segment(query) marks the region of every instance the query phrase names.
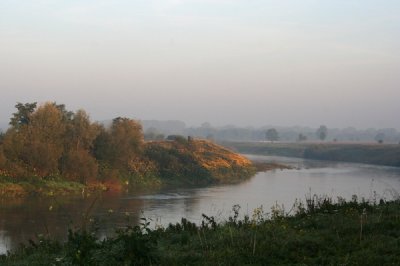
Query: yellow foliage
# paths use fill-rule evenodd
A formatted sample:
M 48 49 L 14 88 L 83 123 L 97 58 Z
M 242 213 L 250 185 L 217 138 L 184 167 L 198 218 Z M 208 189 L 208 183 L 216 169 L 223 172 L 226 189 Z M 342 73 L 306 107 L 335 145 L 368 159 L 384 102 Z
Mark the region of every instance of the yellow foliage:
M 183 153 L 191 154 L 194 158 L 200 165 L 208 170 L 214 170 L 227 168 L 242 167 L 248 167 L 252 165 L 252 164 L 248 159 L 241 155 L 233 152 L 221 146 L 206 140 L 192 140 L 186 145 L 182 145 L 176 142 L 172 141 L 166 141 L 152 142 L 147 144 L 161 146 L 167 149 L 176 149 L 178 152 Z

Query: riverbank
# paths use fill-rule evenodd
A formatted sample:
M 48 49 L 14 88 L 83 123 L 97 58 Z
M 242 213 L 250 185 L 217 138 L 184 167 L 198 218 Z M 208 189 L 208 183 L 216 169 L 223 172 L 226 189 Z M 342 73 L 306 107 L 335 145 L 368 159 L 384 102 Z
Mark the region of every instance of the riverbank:
M 73 182 L 60 180 L 56 180 L 38 181 L 39 180 L 31 181 L 14 181 L 7 178 L 0 177 L 0 196 L 4 198 L 14 198 L 32 196 L 48 197 L 49 196 L 59 196 L 74 195 L 105 191 L 110 189 L 112 187 L 105 184 L 100 183 L 93 183 L 85 185 L 77 182 Z
M 273 143 L 269 142 L 222 142 L 220 144 L 240 153 L 264 155 L 272 155 L 292 157 L 319 160 L 324 160 L 359 163 L 389 166 L 400 167 L 400 145 L 396 144 L 366 144 L 344 143 L 281 143 L 277 142 Z
M 64 195 L 109 190 L 119 190 L 158 189 L 163 187 L 194 186 L 201 186 L 213 184 L 236 183 L 248 179 L 256 173 L 257 169 L 248 159 L 221 146 L 205 140 L 191 140 L 181 139 L 174 141 L 161 141 L 144 143 L 142 154 L 129 162 L 129 170 L 123 171 L 119 169 L 109 169 L 106 177 L 101 180 L 92 178 L 84 184 L 70 180 L 58 174 L 57 178 L 50 177 L 46 178 L 30 177 L 17 177 L 7 171 L 0 171 L 0 196 L 5 197 L 22 197 L 30 195 L 45 196 Z M 271 165 L 268 170 L 280 167 Z
M 10 127 L 4 134 L 0 134 L 0 195 L 20 196 L 33 194 L 37 195 L 74 193 L 100 186 L 106 189 L 120 189 L 156 188 L 168 185 L 178 186 L 193 185 L 202 185 L 239 182 L 252 176 L 256 172 L 250 161 L 244 157 L 209 141 L 174 135 L 160 141 L 145 141 L 143 131 L 140 122 L 129 118 L 119 117 L 113 119 L 111 124 L 105 125 L 91 121 L 87 113 L 82 109 L 75 112 L 66 110 L 65 105 L 48 102 L 39 106 L 35 103 L 16 104 L 17 112 L 13 114 L 10 120 Z
M 333 202 L 328 198 L 319 198 L 315 196 L 307 199 L 306 204 L 296 204 L 297 213 L 291 216 L 277 206 L 267 213 L 260 208 L 254 210 L 253 214 L 241 220 L 237 219 L 241 211 L 239 206 L 233 206 L 232 215 L 226 222 L 216 223 L 215 218 L 204 215 L 202 224 L 198 226 L 184 219 L 179 223 L 163 228 L 152 230 L 148 228 L 148 220 L 143 219 L 141 225 L 128 227 L 118 231 L 114 237 L 99 240 L 92 231 L 70 231 L 66 243 L 44 238 L 7 255 L 0 256 L 0 265 L 208 265 L 218 264 L 229 265 L 242 265 L 246 264 L 261 265 L 301 264 L 310 265 L 398 265 L 400 261 L 400 245 L 398 240 L 400 236 L 399 201 L 366 202 L 358 200 Z

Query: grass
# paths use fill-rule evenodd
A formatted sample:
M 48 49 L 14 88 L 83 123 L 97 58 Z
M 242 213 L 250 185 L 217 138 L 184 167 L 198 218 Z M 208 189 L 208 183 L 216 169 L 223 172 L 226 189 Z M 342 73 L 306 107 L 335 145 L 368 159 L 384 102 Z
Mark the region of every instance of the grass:
M 100 184 L 91 184 L 86 186 L 82 184 L 77 182 L 67 181 L 61 179 L 47 180 L 36 180 L 30 179 L 22 180 L 18 180 L 8 177 L 0 176 L 0 197 L 24 197 L 30 195 L 41 196 L 68 195 L 82 193 L 82 191 L 97 191 L 106 189 Z
M 240 207 L 234 205 L 231 218 L 222 223 L 216 223 L 214 217 L 203 216 L 202 225 L 197 225 L 184 219 L 179 223 L 169 225 L 167 228 L 149 229 L 149 221 L 144 218 L 139 226 L 129 226 L 125 229 L 117 231 L 114 237 L 99 239 L 95 237 L 95 232 L 82 230 L 70 231 L 68 239 L 65 243 L 46 239 L 34 242 L 0 258 L 0 265 L 400 265 L 400 201 L 360 202 L 355 198 L 351 201 L 339 200 L 335 202 L 328 198 L 319 198 L 314 196 L 307 199 L 306 204 L 296 204 L 296 214 L 290 216 L 283 210 L 276 206 L 267 214 L 261 208 L 255 209 L 252 215 L 239 219 Z
M 221 144 L 241 153 L 268 155 L 273 155 L 322 160 L 350 162 L 400 167 L 400 145 L 396 144 L 374 144 L 338 143 L 329 142 L 323 143 L 295 143 L 245 142 L 225 142 Z

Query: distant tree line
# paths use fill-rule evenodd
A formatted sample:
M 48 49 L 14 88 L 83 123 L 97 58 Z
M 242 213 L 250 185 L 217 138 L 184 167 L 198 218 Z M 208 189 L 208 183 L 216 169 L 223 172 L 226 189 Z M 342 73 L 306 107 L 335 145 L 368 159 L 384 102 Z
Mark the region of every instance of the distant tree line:
M 156 139 L 155 135 L 162 136 L 166 136 L 170 134 L 177 134 L 185 136 L 191 136 L 218 141 L 262 141 L 269 140 L 265 134 L 271 129 L 275 129 L 278 134 L 279 141 L 329 141 L 362 142 L 400 143 L 400 132 L 396 129 L 392 128 L 380 129 L 357 129 L 352 127 L 344 128 L 334 128 L 323 125 L 317 128 L 295 126 L 291 127 L 274 127 L 270 126 L 258 127 L 240 127 L 232 125 L 215 127 L 208 123 L 204 123 L 198 127 L 185 127 L 180 124 L 174 132 L 170 128 L 178 122 L 171 121 L 171 127 L 167 127 L 168 121 L 158 124 L 152 121 L 151 126 L 146 127 L 147 123 L 143 123 L 145 135 L 149 136 L 148 139 Z

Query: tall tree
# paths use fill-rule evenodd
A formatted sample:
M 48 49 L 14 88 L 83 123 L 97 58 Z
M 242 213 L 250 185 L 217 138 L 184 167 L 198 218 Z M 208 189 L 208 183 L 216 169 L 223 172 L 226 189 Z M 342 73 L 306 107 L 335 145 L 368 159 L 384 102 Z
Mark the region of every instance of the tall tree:
M 123 167 L 127 165 L 130 159 L 138 155 L 141 151 L 142 146 L 143 142 L 143 136 L 142 127 L 140 123 L 134 120 L 127 118 L 123 118 L 119 117 L 114 119 L 111 128 L 110 132 L 111 136 L 111 144 L 114 156 L 114 162 L 115 166 L 119 167 Z
M 126 169 L 130 160 L 141 153 L 143 142 L 143 136 L 142 127 L 140 123 L 132 119 L 119 117 L 114 119 L 110 128 L 108 129 L 101 128 L 100 132 L 95 141 L 94 149 L 94 153 L 97 159 L 110 165 L 111 167 L 121 169 Z
M 324 140 L 326 139 L 328 132 L 328 130 L 326 126 L 324 125 L 322 125 L 317 129 L 316 134 L 319 139 L 323 141 Z
M 77 150 L 81 148 L 87 150 L 91 150 L 93 143 L 100 131 L 100 126 L 95 123 L 91 123 L 89 116 L 84 110 L 78 110 L 76 113 L 71 115 L 67 124 L 66 129 L 66 133 L 65 140 L 67 149 L 73 149 Z
M 273 142 L 274 141 L 280 140 L 279 139 L 279 135 L 276 129 L 274 128 L 270 128 L 272 129 L 268 129 L 266 133 L 266 139 Z
M 23 104 L 18 102 L 15 106 L 16 109 L 17 107 L 17 112 L 13 113 L 13 115 L 9 123 L 12 127 L 17 128 L 18 128 L 22 125 L 30 124 L 29 123 L 31 118 L 31 114 L 36 110 L 37 104 L 36 102 L 32 103 L 27 103 Z
M 63 176 L 71 180 L 78 181 L 85 184 L 88 180 L 92 180 L 97 177 L 98 169 L 98 165 L 95 158 L 91 154 L 92 147 L 95 139 L 99 133 L 100 125 L 91 122 L 87 113 L 83 110 L 78 110 L 75 114 L 70 112 L 61 112 L 66 120 L 66 130 L 64 140 L 64 144 L 65 150 L 61 162 L 61 169 Z
M 65 125 L 62 120 L 62 113 L 51 103 L 46 103 L 33 112 L 29 114 L 27 120 L 19 119 L 26 122 L 17 122 L 12 128 L 7 131 L 4 141 L 3 146 L 7 159 L 14 163 L 22 166 L 28 168 L 30 172 L 33 172 L 42 177 L 58 173 L 58 162 L 63 152 L 63 138 L 65 131 Z M 19 104 L 17 108 L 21 109 Z

